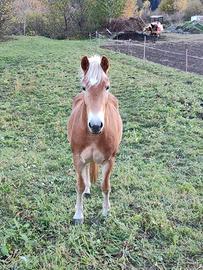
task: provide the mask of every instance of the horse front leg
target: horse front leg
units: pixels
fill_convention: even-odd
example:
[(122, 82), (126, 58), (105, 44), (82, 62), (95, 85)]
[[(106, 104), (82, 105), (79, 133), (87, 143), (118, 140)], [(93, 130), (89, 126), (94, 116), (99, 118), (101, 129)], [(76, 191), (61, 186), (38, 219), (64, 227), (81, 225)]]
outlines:
[(82, 224), (84, 220), (83, 209), (83, 197), (85, 189), (85, 177), (84, 179), (85, 173), (85, 164), (78, 158), (80, 157), (74, 157), (74, 162), (77, 174), (77, 182), (76, 186), (77, 194), (75, 210), (75, 213), (73, 219), (73, 223), (76, 224)]
[(111, 172), (113, 168), (114, 160), (114, 158), (110, 159), (112, 160), (105, 161), (102, 165), (102, 173), (103, 179), (101, 187), (104, 199), (103, 200), (103, 205), (102, 212), (103, 216), (107, 216), (110, 209), (110, 203), (109, 198), (111, 189), (110, 182), (110, 178)]
[(91, 188), (90, 173), (90, 164), (86, 164), (84, 171), (85, 177), (84, 176), (85, 184), (85, 189), (84, 196), (87, 198), (91, 197), (90, 188)]

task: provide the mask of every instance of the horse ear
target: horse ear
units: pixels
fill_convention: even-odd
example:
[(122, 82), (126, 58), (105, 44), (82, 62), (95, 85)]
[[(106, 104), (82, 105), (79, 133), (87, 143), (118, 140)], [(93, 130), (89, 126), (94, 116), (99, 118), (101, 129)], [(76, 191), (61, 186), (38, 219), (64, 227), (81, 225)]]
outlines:
[(109, 62), (107, 57), (106, 56), (102, 56), (101, 62), (101, 66), (105, 73), (108, 71), (109, 67)]
[(81, 66), (84, 72), (85, 73), (86, 73), (89, 67), (89, 61), (87, 56), (84, 56), (81, 60)]

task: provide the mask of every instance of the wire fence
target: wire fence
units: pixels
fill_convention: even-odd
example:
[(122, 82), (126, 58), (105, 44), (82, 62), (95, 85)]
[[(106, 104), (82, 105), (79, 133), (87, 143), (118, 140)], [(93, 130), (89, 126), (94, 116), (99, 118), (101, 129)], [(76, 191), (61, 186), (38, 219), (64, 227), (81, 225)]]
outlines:
[[(187, 46), (182, 48), (183, 52), (179, 52), (175, 51), (162, 49), (155, 47), (149, 45), (146, 39), (146, 37), (144, 37), (144, 41), (142, 42), (136, 42), (129, 41), (108, 39), (105, 43), (105, 47), (111, 47), (117, 51), (115, 52), (124, 52), (123, 46), (124, 48), (125, 46), (126, 53), (132, 55), (135, 53), (134, 48), (138, 47), (142, 50), (142, 54), (140, 51), (140, 58), (143, 58), (143, 60), (150, 60), (150, 55), (151, 51), (154, 51), (161, 52), (169, 55), (167, 57), (178, 56), (182, 57), (182, 61), (184, 66), (182, 69), (186, 72), (188, 72), (190, 63), (190, 59), (196, 60), (201, 62), (201, 65), (203, 65), (203, 57), (202, 57), (195, 55), (189, 54), (189, 50), (188, 50)], [(97, 40), (99, 48), (101, 45), (101, 41), (103, 37), (97, 32), (96, 31), (95, 39)]]

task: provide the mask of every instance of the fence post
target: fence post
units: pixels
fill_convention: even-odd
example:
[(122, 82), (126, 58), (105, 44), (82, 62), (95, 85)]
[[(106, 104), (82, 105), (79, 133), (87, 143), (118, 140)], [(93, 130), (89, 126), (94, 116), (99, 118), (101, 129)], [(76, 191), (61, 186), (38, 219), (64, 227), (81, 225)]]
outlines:
[(99, 43), (97, 44), (99, 44), (99, 48), (100, 48), (100, 44), (101, 46), (100, 41), (100, 36), (98, 32), (98, 39)]
[(188, 49), (186, 47), (186, 55), (185, 53), (186, 58), (186, 62), (185, 71), (188, 72)]
[(143, 56), (143, 60), (147, 59), (146, 58), (146, 36), (144, 36), (144, 47)]

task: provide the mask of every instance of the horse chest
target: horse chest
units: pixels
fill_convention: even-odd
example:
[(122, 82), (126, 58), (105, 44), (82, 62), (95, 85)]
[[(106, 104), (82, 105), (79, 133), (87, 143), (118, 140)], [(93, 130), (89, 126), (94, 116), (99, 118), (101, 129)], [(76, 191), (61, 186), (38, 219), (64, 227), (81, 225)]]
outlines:
[(94, 145), (91, 145), (87, 147), (81, 152), (80, 157), (83, 163), (88, 163), (92, 161), (96, 162), (98, 164), (102, 164), (105, 160), (105, 154), (96, 147), (96, 145), (92, 144)]

